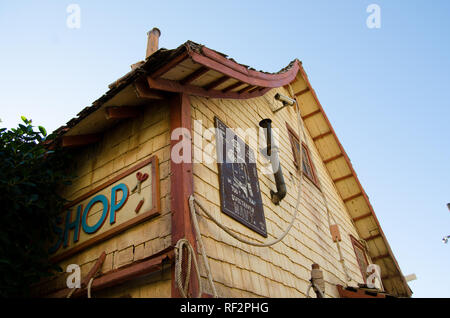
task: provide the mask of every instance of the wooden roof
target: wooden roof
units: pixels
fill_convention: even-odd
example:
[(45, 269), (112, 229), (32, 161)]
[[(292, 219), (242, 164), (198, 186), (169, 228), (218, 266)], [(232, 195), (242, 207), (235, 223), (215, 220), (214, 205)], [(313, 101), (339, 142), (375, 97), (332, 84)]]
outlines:
[(138, 113), (129, 110), (131, 106), (138, 107), (145, 104), (150, 100), (161, 100), (167, 92), (182, 92), (193, 95), (215, 98), (247, 99), (263, 95), (271, 89), (290, 84), (299, 102), (300, 109), (305, 125), (313, 139), (323, 161), (361, 237), (367, 242), (368, 252), (373, 262), (381, 266), (383, 283), (390, 294), (397, 296), (409, 297), (412, 293), (407, 284), (370, 203), (369, 199), (360, 183), (351, 163), (323, 109), (309, 81), (300, 61), (296, 59), (278, 73), (267, 73), (239, 64), (225, 55), (193, 42), (189, 41), (174, 50), (160, 49), (144, 61), (134, 64), (133, 70), (110, 85), (110, 90), (92, 105), (82, 110), (77, 116), (55, 132), (61, 136), (63, 145), (70, 146), (84, 145), (98, 140), (97, 135), (123, 118), (134, 116)]

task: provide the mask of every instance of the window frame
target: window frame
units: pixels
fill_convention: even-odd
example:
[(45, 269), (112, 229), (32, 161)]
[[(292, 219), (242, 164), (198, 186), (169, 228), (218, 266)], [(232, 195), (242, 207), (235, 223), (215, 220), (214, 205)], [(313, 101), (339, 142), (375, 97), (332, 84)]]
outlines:
[(357, 251), (355, 250), (359, 249), (361, 250), (364, 256), (365, 261), (368, 267), (370, 264), (367, 257), (366, 249), (354, 236), (350, 234), (350, 237), (353, 248), (357, 262), (361, 272), (364, 282), (365, 284), (366, 282), (366, 272), (365, 272), (367, 268), (365, 269), (362, 268), (360, 261), (357, 255)]
[[(302, 141), (301, 143), (301, 147), (305, 150), (307, 163), (309, 164), (312, 176), (307, 175), (309, 174), (303, 173), (303, 175), (309, 180), (320, 190), (318, 179), (316, 171), (315, 166), (311, 158), (310, 151), (306, 144)], [(294, 159), (294, 164), (297, 170), (300, 171), (300, 167), (295, 154), (296, 150), (296, 147), (293, 140), (295, 137), (295, 143), (296, 141), (299, 145), (300, 143), (300, 139), (298, 135), (288, 123), (286, 121), (286, 125), (288, 132), (289, 139), (291, 144), (291, 148)]]

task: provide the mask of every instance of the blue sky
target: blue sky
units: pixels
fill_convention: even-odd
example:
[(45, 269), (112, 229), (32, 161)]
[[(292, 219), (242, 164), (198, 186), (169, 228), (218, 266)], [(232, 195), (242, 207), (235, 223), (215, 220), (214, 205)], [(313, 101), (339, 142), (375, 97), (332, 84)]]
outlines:
[[(445, 205), (450, 199), (450, 131), (448, 123), (450, 115), (450, 1), (322, 1), (161, 1), (0, 1), (0, 110), (1, 126), (14, 127), (22, 114), (51, 131), (64, 124), (105, 92), (109, 84), (130, 70), (129, 65), (145, 58), (146, 32), (156, 25), (162, 32), (160, 47), (174, 48), (189, 39), (229, 55), (239, 62), (269, 72), (276, 72), (295, 58), (302, 60), (311, 82), (367, 193), (404, 274), (416, 273), (418, 280), (410, 282), (415, 297), (450, 297), (450, 280), (448, 272), (450, 261), (450, 246), (442, 243), (442, 237), (450, 233), (450, 213)], [(66, 25), (67, 5), (77, 3), (81, 9), (81, 29), (69, 29)], [(374, 3), (381, 7), (381, 29), (370, 29), (366, 27), (367, 6)]]

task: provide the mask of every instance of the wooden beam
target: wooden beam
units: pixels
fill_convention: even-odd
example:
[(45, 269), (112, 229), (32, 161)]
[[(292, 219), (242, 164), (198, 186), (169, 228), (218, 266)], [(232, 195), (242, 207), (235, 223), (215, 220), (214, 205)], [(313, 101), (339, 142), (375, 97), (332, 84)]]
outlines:
[(380, 255), (373, 257), (371, 257), (371, 258), (374, 263), (377, 259), (378, 260), (391, 257), (392, 256), (388, 253)]
[(397, 278), (401, 275), (397, 274), (393, 274), (391, 275), (382, 276), (381, 279), (383, 280), (387, 280), (395, 278)]
[[(194, 61), (202, 56), (209, 64), (218, 63), (216, 64), (220, 69), (220, 66), (229, 69), (226, 71), (234, 71), (248, 78), (253, 81), (263, 81), (272, 82), (268, 85), (261, 85), (247, 81), (244, 82), (258, 86), (273, 87), (280, 87), (292, 82), (295, 78), (300, 68), (301, 62), (296, 59), (290, 68), (286, 71), (274, 74), (270, 74), (250, 69), (229, 59), (218, 53), (206, 47), (202, 47), (202, 55), (194, 51), (191, 51), (191, 56)], [(239, 76), (234, 78), (239, 79)]]
[(359, 197), (363, 195), (360, 191), (359, 193), (358, 193), (347, 198), (343, 199), (344, 203), (348, 202), (349, 201)]
[(107, 252), (103, 251), (98, 259), (87, 275), (83, 280), (81, 283), (81, 288), (83, 288), (87, 287), (88, 284), (91, 278), (92, 278), (98, 273), (106, 258), (106, 253)]
[(104, 288), (111, 287), (132, 279), (160, 270), (163, 262), (167, 259), (172, 260), (173, 258), (173, 251), (171, 251), (159, 256), (150, 258), (150, 259), (139, 262), (133, 263), (132, 265), (113, 271), (98, 278), (94, 280), (92, 286), (92, 290), (95, 291)]
[(361, 220), (372, 216), (372, 213), (370, 212), (365, 214), (364, 214), (354, 218), (351, 219), (355, 222), (356, 222)]
[[(90, 289), (93, 292), (118, 285), (125, 282), (160, 270), (164, 261), (168, 260), (172, 261), (174, 257), (173, 247), (170, 247), (156, 254), (144, 259), (114, 270), (108, 272), (94, 279)], [(48, 295), (49, 298), (62, 298), (67, 296), (67, 288)], [(72, 297), (79, 297), (86, 294), (86, 289), (79, 289), (73, 293)]]
[(249, 89), (254, 88), (254, 87), (253, 85), (249, 85), (241, 89), (236, 93), (241, 94), (245, 92), (251, 90)]
[(204, 86), (203, 87), (204, 89), (208, 91), (211, 90), (227, 81), (227, 80), (231, 78), (227, 76), (223, 76), (219, 78)]
[(63, 136), (61, 140), (61, 146), (64, 147), (79, 147), (95, 143), (101, 140), (102, 136), (101, 134), (85, 134), (85, 135)]
[(327, 136), (332, 135), (332, 133), (333, 132), (330, 131), (326, 132), (312, 138), (314, 142), (315, 141), (319, 139), (323, 138)]
[(189, 84), (197, 79), (208, 72), (210, 70), (206, 67), (202, 66), (200, 68), (188, 75), (180, 81), (180, 84), (185, 85), (185, 84)]
[(324, 164), (326, 164), (330, 162), (338, 159), (344, 156), (343, 153), (341, 153), (339, 154), (334, 156), (327, 159), (323, 160)]
[(311, 117), (321, 113), (321, 110), (319, 109), (317, 110), (316, 110), (310, 113), (303, 116), (302, 117), (303, 120), (305, 120)]
[(297, 60), (289, 70), (282, 73), (274, 74), (265, 74), (265, 73), (247, 69), (247, 68), (235, 62), (228, 59), (205, 47), (202, 47), (202, 54), (192, 50), (189, 54), (194, 62), (201, 64), (222, 74), (246, 83), (250, 85), (273, 88), (280, 87), (292, 82), (295, 78), (300, 68), (300, 64)]
[(114, 119), (118, 119), (133, 118), (138, 116), (141, 114), (141, 110), (139, 107), (131, 106), (126, 106), (116, 107), (112, 106), (114, 107), (106, 107), (105, 110), (105, 116), (107, 120)]
[(247, 92), (240, 94), (236, 92), (224, 92), (220, 90), (207, 90), (201, 87), (192, 85), (191, 84), (181, 85), (179, 82), (160, 78), (161, 79), (152, 79), (151, 77), (147, 77), (147, 80), (149, 87), (170, 92), (180, 93), (184, 93), (190, 95), (195, 95), (204, 97), (217, 98), (244, 99), (252, 98), (264, 95), (267, 91), (266, 89), (261, 91), (256, 91), (251, 94)]
[(379, 233), (378, 234), (372, 235), (366, 238), (364, 238), (365, 241), (369, 241), (383, 236)]
[(350, 173), (350, 174), (334, 179), (333, 178), (333, 182), (335, 182), (335, 183), (349, 178), (353, 177), (353, 174)]
[(228, 86), (222, 90), (223, 93), (228, 92), (240, 86), (246, 84), (244, 83), (239, 81), (235, 83)]
[(337, 287), (340, 298), (386, 298), (386, 295), (383, 293), (373, 292), (357, 288), (351, 287), (344, 287), (341, 285), (337, 285)]
[(157, 78), (161, 76), (167, 72), (171, 69), (176, 66), (182, 62), (189, 56), (187, 52), (183, 52), (183, 53), (174, 58), (160, 68), (154, 72), (150, 74), (150, 77), (155, 78)]
[(256, 86), (247, 92), (252, 93), (255, 91), (259, 90), (261, 88), (257, 86)]
[(148, 85), (145, 80), (140, 79), (140, 80), (135, 81), (134, 86), (137, 97), (141, 98), (161, 100), (166, 98), (166, 96), (160, 91), (152, 89), (149, 88)]
[(308, 87), (296, 93), (295, 94), (296, 97), (298, 97), (310, 91), (310, 90)]

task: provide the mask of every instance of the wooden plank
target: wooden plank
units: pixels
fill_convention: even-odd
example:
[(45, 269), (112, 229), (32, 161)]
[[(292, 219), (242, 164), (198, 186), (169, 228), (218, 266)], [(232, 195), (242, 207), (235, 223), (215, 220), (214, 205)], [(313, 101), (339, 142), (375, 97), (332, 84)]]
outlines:
[(113, 106), (111, 107), (106, 107), (105, 110), (105, 116), (107, 120), (114, 119), (118, 119), (133, 118), (138, 116), (141, 114), (141, 110), (139, 107), (131, 106), (125, 106), (117, 107)]
[(347, 198), (343, 199), (344, 202), (347, 202), (356, 198), (362, 196), (362, 193), (360, 192)]
[(183, 52), (183, 53), (174, 58), (160, 68), (154, 72), (150, 74), (150, 77), (155, 78), (157, 78), (164, 74), (177, 65), (182, 62), (188, 57), (188, 53), (187, 52)]
[(103, 251), (98, 259), (87, 275), (83, 280), (81, 283), (81, 287), (83, 288), (87, 287), (88, 284), (91, 278), (93, 278), (99, 271), (101, 267), (105, 260), (106, 256), (106, 252), (104, 251)]
[(336, 183), (349, 178), (353, 177), (353, 174), (349, 174), (335, 179), (333, 179), (333, 183), (334, 182)]
[(221, 91), (225, 93), (232, 90), (240, 86), (246, 84), (244, 83), (239, 81), (235, 83), (228, 86)]
[(341, 153), (339, 154), (334, 156), (327, 159), (323, 160), (324, 164), (326, 164), (330, 162), (338, 159), (344, 156), (343, 153)]
[(372, 235), (366, 238), (363, 239), (366, 241), (374, 240), (374, 239), (382, 237), (382, 236), (379, 232), (378, 234)]
[(372, 213), (370, 212), (359, 216), (352, 219), (355, 222), (359, 221), (361, 220), (372, 216)]
[(323, 138), (327, 136), (332, 135), (332, 132), (330, 131), (323, 133), (319, 135), (315, 136), (312, 138), (314, 142), (315, 141), (319, 139)]
[(295, 96), (298, 97), (310, 91), (310, 90), (308, 87), (304, 89), (299, 92), (295, 93)]
[(388, 253), (380, 255), (373, 257), (371, 257), (373, 262), (377, 261), (375, 260), (380, 260), (382, 259), (391, 257), (392, 256)]
[(160, 270), (164, 260), (169, 259), (169, 260), (173, 259), (173, 252), (169, 252), (162, 255), (145, 260), (141, 262), (137, 262), (125, 267), (101, 276), (93, 281), (92, 290), (95, 291), (109, 287), (111, 287), (119, 284), (142, 276), (156, 271)]
[[(168, 260), (172, 261), (174, 257), (173, 247), (169, 247), (169, 248), (150, 256), (142, 260), (134, 262), (130, 264), (108, 272), (94, 279), (90, 289), (93, 292), (117, 285), (127, 281), (133, 279), (155, 272), (161, 269), (161, 266), (164, 261)], [(51, 298), (61, 298), (66, 297), (68, 293), (67, 289), (64, 289), (47, 296)], [(81, 288), (73, 293), (72, 298), (79, 297), (86, 294), (86, 288)]]
[(256, 86), (254, 87), (250, 90), (247, 92), (252, 93), (253, 93), (253, 92), (258, 90), (261, 88), (257, 86)]
[(218, 86), (230, 79), (231, 78), (227, 76), (223, 76), (219, 78), (204, 86), (203, 87), (204, 89), (208, 91), (213, 89)]
[(318, 114), (322, 113), (323, 112), (319, 109), (317, 110), (316, 110), (310, 113), (303, 116), (302, 117), (303, 120), (305, 120), (309, 118)]
[(85, 134), (85, 135), (63, 136), (61, 139), (61, 146), (64, 147), (79, 147), (95, 143), (101, 140), (102, 136), (102, 134)]
[(255, 87), (253, 85), (249, 85), (241, 89), (236, 93), (241, 94), (245, 92), (250, 90), (251, 89)]
[(180, 84), (185, 85), (185, 84), (189, 84), (197, 79), (208, 72), (210, 70), (206, 67), (203, 66), (199, 68), (199, 69), (188, 75), (180, 81)]
[(341, 298), (386, 298), (385, 294), (381, 293), (376, 293), (368, 291), (365, 291), (358, 288), (345, 288), (341, 285), (337, 285), (338, 292)]

